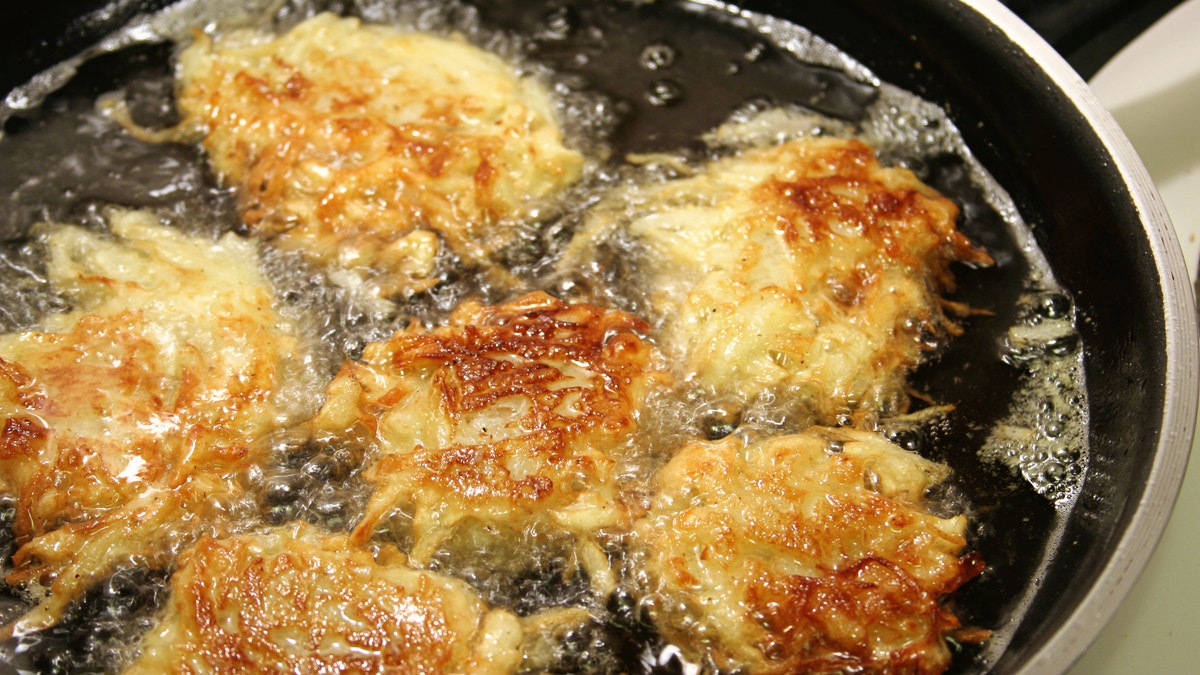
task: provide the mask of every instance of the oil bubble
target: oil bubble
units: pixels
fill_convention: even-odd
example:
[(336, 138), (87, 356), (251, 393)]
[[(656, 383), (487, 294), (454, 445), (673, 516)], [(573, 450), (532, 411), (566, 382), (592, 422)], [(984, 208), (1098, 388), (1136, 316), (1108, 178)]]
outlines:
[(1056, 483), (1064, 478), (1067, 472), (1064, 466), (1057, 462), (1047, 462), (1043, 467), (1043, 475), (1046, 481), (1050, 483)]
[(1062, 335), (1047, 341), (1045, 347), (1047, 352), (1055, 356), (1066, 356), (1075, 351), (1078, 347), (1079, 342), (1077, 334), (1071, 333), (1070, 334)]
[(756, 42), (747, 49), (744, 54), (743, 57), (747, 62), (754, 63), (759, 61), (767, 55), (768, 51), (767, 45), (762, 42)]
[(890, 441), (906, 450), (920, 454), (925, 448), (926, 444), (926, 440), (921, 430), (916, 428), (902, 428), (886, 432), (886, 436)]
[(741, 413), (739, 409), (732, 407), (714, 407), (701, 415), (701, 430), (706, 440), (718, 440), (732, 434), (737, 428), (741, 421)]
[(565, 7), (559, 7), (548, 12), (544, 17), (541, 29), (537, 34), (537, 38), (550, 41), (561, 41), (569, 38), (575, 23), (569, 9)]
[(647, 101), (652, 105), (656, 107), (668, 107), (681, 102), (684, 96), (684, 90), (681, 84), (671, 79), (660, 79), (651, 84), (646, 94)]
[(664, 42), (657, 42), (646, 46), (641, 52), (639, 58), (639, 64), (644, 68), (648, 70), (654, 71), (666, 69), (673, 65), (677, 57), (678, 53), (676, 49), (670, 45)]
[(1072, 302), (1066, 293), (1058, 291), (1052, 291), (1041, 294), (1036, 301), (1036, 311), (1042, 316), (1046, 318), (1053, 319), (1068, 318), (1071, 312)]

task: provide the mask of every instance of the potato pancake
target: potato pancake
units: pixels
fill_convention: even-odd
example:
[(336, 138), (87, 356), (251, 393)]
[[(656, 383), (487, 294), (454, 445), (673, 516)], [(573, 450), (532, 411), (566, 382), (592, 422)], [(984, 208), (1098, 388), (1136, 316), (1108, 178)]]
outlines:
[(252, 232), (271, 238), (280, 247), (299, 250), (316, 263), (352, 272), (381, 296), (410, 295), (438, 283), (437, 262), (443, 239), (451, 251), (471, 266), (485, 265), (513, 236), (531, 212), (581, 176), (583, 156), (566, 147), (546, 88), (499, 58), (458, 38), (443, 38), (321, 13), (279, 37), (252, 31), (235, 31), (213, 39), (201, 33), (178, 58), (178, 103), (184, 126), (199, 129), (212, 166), (223, 181), (237, 189), (242, 218)]
[(346, 535), (327, 534), (307, 524), (292, 524), (264, 532), (222, 539), (204, 538), (182, 555), (171, 579), (171, 595), (160, 622), (141, 639), (139, 656), (125, 672), (129, 675), (169, 673), (397, 673), (496, 675), (514, 672), (521, 661), (522, 626), (516, 616), (501, 610), (489, 610), (464, 581), (407, 567), (404, 556), (394, 549), (382, 551), (378, 559), (349, 541)]
[(735, 435), (714, 443), (692, 442), (659, 471), (651, 511), (638, 525), (636, 545), (644, 559), (649, 581), (647, 605), (659, 631), (697, 663), (710, 659), (724, 671), (753, 673), (850, 672), (939, 673), (951, 663), (945, 636), (960, 624), (941, 600), (982, 569), (975, 555), (962, 556), (967, 518), (932, 516), (923, 500), (926, 490), (945, 477), (947, 469), (866, 431), (815, 427), (800, 434), (771, 437), (747, 444)]
[(75, 306), (71, 311), (47, 315), (39, 329), (0, 336), (0, 490), (15, 497), (14, 531), (19, 546), (7, 582), (25, 586), (40, 605), (9, 628), (24, 631), (53, 624), (73, 599), (120, 564), (156, 564), (155, 557), (209, 528), (242, 492), (234, 476), (262, 456), (264, 438), (282, 425), (300, 422), (316, 407), (309, 391), (320, 387), (294, 325), (279, 314), (271, 287), (261, 275), (255, 245), (232, 234), (215, 241), (183, 235), (144, 212), (112, 212), (112, 237), (71, 226), (46, 226), (50, 281)]
[[(632, 517), (622, 499), (615, 467), (638, 426), (643, 403), (656, 387), (666, 382), (656, 350), (640, 335), (648, 326), (632, 315), (583, 304), (568, 304), (541, 292), (493, 307), (470, 301), (455, 311), (448, 325), (428, 331), (418, 328), (400, 332), (388, 341), (367, 346), (361, 362), (348, 363), (328, 388), (328, 397), (315, 422), (317, 437), (369, 439), (373, 460), (365, 475), (377, 489), (354, 535), (365, 541), (394, 507), (401, 506), (412, 517), (414, 561), (424, 565), (459, 522), (519, 529), (540, 518), (584, 541), (602, 527), (628, 527)], [(604, 574), (608, 563), (592, 545), (581, 551), (593, 574)]]
[(747, 149), (677, 177), (617, 191), (594, 210), (567, 260), (574, 264), (613, 236), (632, 238), (635, 263), (656, 322), (661, 323), (660, 345), (695, 385), (748, 404), (770, 397), (781, 405), (807, 408), (818, 422), (830, 424), (866, 413), (896, 414), (906, 406), (905, 378), (927, 350), (958, 328), (945, 314), (939, 292), (953, 290), (952, 261), (989, 265), (991, 259), (954, 228), (959, 209), (905, 169), (881, 167), (870, 147), (853, 139), (805, 137), (771, 147)]

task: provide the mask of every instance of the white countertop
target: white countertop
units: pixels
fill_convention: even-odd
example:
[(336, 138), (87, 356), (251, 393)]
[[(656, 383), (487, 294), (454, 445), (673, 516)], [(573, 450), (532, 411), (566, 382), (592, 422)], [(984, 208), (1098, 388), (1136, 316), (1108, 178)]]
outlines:
[[(1166, 16), (1114, 58), (1091, 82), (1093, 88), (1126, 132), (1160, 190), (1178, 234), (1193, 282), (1200, 264), (1200, 38), (1200, 0), (1189, 0)], [(1149, 563), (1115, 615), (1083, 657), (1068, 671), (1069, 675), (1127, 675), (1139, 673), (1200, 673), (1200, 526), (1200, 442), (1193, 445), (1192, 462), (1164, 536)]]

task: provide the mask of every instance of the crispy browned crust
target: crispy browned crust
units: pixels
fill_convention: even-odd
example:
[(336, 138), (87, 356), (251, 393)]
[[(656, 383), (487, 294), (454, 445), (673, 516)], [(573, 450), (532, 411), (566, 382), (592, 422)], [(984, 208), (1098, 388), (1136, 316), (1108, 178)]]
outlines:
[(368, 276), (382, 295), (411, 294), (436, 283), (437, 232), (468, 264), (480, 264), (511, 239), (527, 209), (544, 202), (581, 176), (582, 155), (565, 147), (545, 90), (494, 55), (459, 40), (403, 31), (322, 14), (278, 37), (240, 32), (213, 41), (201, 34), (180, 56), (179, 103), (185, 126), (201, 128), (212, 165), (225, 182), (237, 188), (242, 218), (254, 233), (274, 237), (277, 245), (301, 251), (320, 264), (355, 270)]
[(572, 253), (592, 249), (615, 229), (624, 231), (646, 247), (640, 270), (647, 275), (655, 321), (661, 324), (661, 346), (695, 384), (748, 402), (771, 396), (782, 404), (806, 404), (820, 423), (836, 423), (846, 416), (903, 412), (905, 377), (924, 355), (959, 329), (945, 313), (938, 294), (954, 290), (952, 262), (988, 265), (992, 260), (955, 228), (958, 208), (905, 169), (881, 167), (871, 148), (858, 140), (838, 138), (802, 138), (772, 147), (746, 149), (678, 178), (619, 191), (595, 208)]
[(581, 535), (628, 521), (618, 495), (614, 468), (622, 446), (638, 427), (638, 414), (649, 389), (663, 379), (654, 349), (640, 335), (648, 326), (628, 314), (583, 304), (569, 305), (540, 292), (496, 307), (469, 302), (456, 311), (449, 325), (427, 332), (416, 327), (368, 347), (361, 362), (347, 365), (330, 386), (328, 399), (316, 422), (318, 433), (341, 435), (360, 426), (374, 439), (376, 460), (365, 475), (378, 488), (355, 535), (361, 540), (370, 537), (378, 522), (397, 504), (415, 513), (415, 559), (425, 559), (453, 525), (464, 518), (518, 528), (531, 517), (551, 517), (568, 530)]
[[(934, 290), (954, 290), (954, 279), (948, 267), (953, 260), (989, 265), (992, 259), (955, 228), (960, 209), (953, 202), (926, 185), (907, 169), (882, 167), (870, 146), (858, 140), (822, 138), (795, 142), (764, 152), (768, 160), (779, 159), (779, 169), (752, 190), (751, 199), (762, 201), (789, 249), (808, 252), (811, 259), (827, 258), (826, 250), (847, 238), (868, 240), (873, 248), (863, 256), (876, 264), (865, 270), (846, 270), (867, 278), (887, 267), (902, 267), (930, 280)], [(851, 300), (866, 280), (850, 277), (845, 293)]]
[(253, 249), (228, 239), (218, 244), (169, 232), (146, 214), (117, 214), (118, 238), (113, 241), (66, 226), (49, 237), (62, 274), (55, 285), (70, 289), (82, 310), (47, 317), (45, 329), (0, 336), (0, 488), (15, 498), (14, 531), (18, 544), (6, 582), (27, 588), (40, 605), (20, 620), (17, 631), (52, 625), (70, 602), (119, 564), (163, 564), (159, 556), (216, 525), (219, 513), (244, 492), (234, 479), (248, 465), (262, 458), (265, 438), (285, 415), (274, 399), (284, 377), (299, 377), (303, 348), (274, 308), (270, 288), (259, 275)]
[(983, 568), (976, 555), (963, 556), (965, 517), (942, 519), (929, 514), (923, 503), (924, 490), (944, 477), (946, 469), (863, 431), (815, 428), (802, 434), (768, 439), (747, 445), (733, 437), (714, 443), (696, 443), (685, 448), (659, 473), (652, 510), (636, 529), (637, 543), (649, 571), (652, 614), (660, 631), (697, 661), (709, 657), (725, 670), (754, 673), (846, 672), (893, 673), (941, 673), (951, 663), (945, 637), (961, 624), (941, 601)]
[(171, 580), (171, 598), (158, 625), (142, 638), (139, 657), (125, 673), (364, 673), (510, 673), (519, 662), (520, 624), (514, 615), (488, 609), (465, 583), (436, 573), (408, 568), (398, 553), (378, 562), (369, 552), (355, 547), (345, 535), (325, 534), (305, 524), (295, 524), (261, 533), (222, 539), (204, 538), (182, 556)]

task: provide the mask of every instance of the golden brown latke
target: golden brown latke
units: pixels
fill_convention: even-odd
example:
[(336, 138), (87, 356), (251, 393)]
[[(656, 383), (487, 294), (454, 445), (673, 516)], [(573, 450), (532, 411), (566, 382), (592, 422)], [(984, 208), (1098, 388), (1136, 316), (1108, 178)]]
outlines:
[(635, 545), (647, 569), (647, 602), (658, 630), (697, 663), (708, 657), (724, 670), (750, 673), (857, 672), (940, 673), (951, 663), (945, 637), (960, 624), (941, 601), (983, 568), (975, 555), (964, 556), (966, 517), (943, 518), (930, 514), (924, 501), (925, 490), (945, 478), (947, 467), (924, 459), (866, 431), (814, 427), (800, 434), (766, 438), (747, 444), (735, 435), (714, 443), (695, 442), (687, 446), (658, 473), (651, 511), (637, 524)]
[(531, 208), (541, 206), (581, 176), (583, 160), (579, 152), (566, 148), (548, 94), (534, 78), (521, 76), (499, 57), (456, 38), (443, 38), (321, 13), (280, 37), (240, 30), (212, 39), (203, 33), (179, 55), (178, 100), (184, 127), (200, 128), (213, 167), (224, 182), (236, 188), (243, 220), (251, 230), (324, 265), (353, 271), (384, 297), (423, 291), (438, 281), (435, 265), (443, 240), (469, 265), (487, 264), (492, 254), (511, 240)]
[[(364, 542), (394, 507), (400, 506), (413, 518), (413, 560), (424, 564), (459, 522), (520, 528), (537, 518), (545, 520), (583, 541), (602, 528), (627, 527), (632, 517), (620, 496), (616, 466), (638, 426), (641, 407), (651, 390), (665, 381), (656, 351), (641, 336), (647, 325), (628, 314), (584, 304), (568, 304), (541, 292), (493, 307), (470, 301), (456, 310), (449, 325), (428, 331), (415, 327), (366, 348), (362, 361), (347, 364), (329, 387), (327, 399), (314, 424), (318, 438), (370, 438), (372, 462), (365, 475), (376, 490), (354, 536)], [(603, 574), (608, 565), (595, 547), (586, 545), (582, 554), (594, 574)]]
[(466, 583), (440, 574), (409, 568), (399, 551), (384, 549), (378, 558), (353, 544), (345, 534), (326, 534), (312, 526), (298, 523), (221, 540), (206, 537), (181, 555), (170, 583), (170, 598), (159, 623), (141, 639), (138, 657), (125, 673), (394, 673), (495, 675), (514, 672), (520, 661), (521, 625), (516, 616), (501, 610), (489, 610)]
[(618, 190), (594, 209), (566, 260), (579, 266), (613, 235), (629, 237), (639, 247), (638, 274), (644, 277), (655, 322), (661, 324), (660, 347), (697, 386), (749, 403), (771, 396), (784, 407), (807, 407), (818, 422), (833, 423), (848, 415), (902, 412), (906, 407), (905, 378), (926, 351), (959, 328), (946, 316), (939, 294), (953, 289), (952, 261), (989, 265), (991, 259), (954, 228), (959, 209), (905, 169), (881, 167), (871, 148), (856, 139), (804, 137), (771, 147), (747, 149), (710, 163), (680, 177)]
[(242, 490), (232, 478), (262, 455), (267, 434), (310, 413), (302, 398), (278, 396), (286, 386), (317, 386), (291, 322), (278, 315), (270, 284), (260, 275), (254, 246), (230, 234), (218, 241), (188, 237), (163, 226), (150, 213), (114, 212), (111, 217), (114, 239), (71, 226), (51, 226), (46, 239), (51, 255), (49, 274), (53, 285), (73, 301), (75, 310), (47, 315), (39, 329), (0, 336), (0, 489), (15, 497), (14, 531), (19, 545), (7, 583), (25, 586), (40, 605), (7, 629), (25, 631), (52, 625), (73, 599), (120, 564), (156, 564), (155, 557), (212, 527)]

